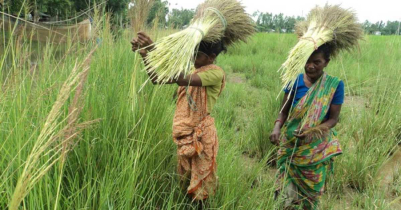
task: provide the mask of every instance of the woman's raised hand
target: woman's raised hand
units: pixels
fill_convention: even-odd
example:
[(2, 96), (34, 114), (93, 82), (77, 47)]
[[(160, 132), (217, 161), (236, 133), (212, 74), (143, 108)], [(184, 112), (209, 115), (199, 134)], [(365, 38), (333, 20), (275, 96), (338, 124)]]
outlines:
[(153, 49), (153, 45), (152, 47), (153, 42), (147, 34), (143, 32), (139, 32), (138, 35), (138, 37), (133, 39), (131, 42), (132, 47), (132, 51), (136, 52), (137, 51), (139, 50), (139, 53), (143, 56), (141, 57), (146, 57), (147, 53)]
[(138, 41), (141, 47), (141, 48), (145, 48), (150, 51), (153, 49), (153, 41), (151, 39), (146, 33), (142, 32), (138, 32)]

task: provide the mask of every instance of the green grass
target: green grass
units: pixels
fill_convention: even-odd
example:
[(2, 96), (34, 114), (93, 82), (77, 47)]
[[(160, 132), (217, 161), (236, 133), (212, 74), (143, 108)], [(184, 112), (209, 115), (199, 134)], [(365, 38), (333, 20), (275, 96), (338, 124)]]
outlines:
[[(99, 119), (98, 123), (84, 130), (79, 136), (79, 141), (74, 150), (69, 153), (65, 164), (58, 163), (40, 179), (24, 200), (21, 209), (79, 209), (195, 209), (179, 186), (176, 170), (176, 151), (171, 136), (172, 119), (175, 106), (173, 96), (176, 86), (153, 86), (149, 83), (139, 92), (140, 87), (147, 78), (138, 57), (130, 51), (129, 41), (132, 35), (127, 33), (120, 37), (113, 37), (106, 30), (102, 35), (102, 42), (93, 57), (82, 103), (83, 108), (79, 123)], [(296, 42), (296, 35), (268, 34), (257, 34), (246, 44), (240, 44), (228, 49), (228, 53), (220, 56), (217, 62), (228, 74), (228, 83), (214, 110), (220, 143), (218, 162), (219, 187), (216, 195), (208, 201), (211, 209), (274, 209), (280, 206), (273, 200), (274, 182), (273, 168), (266, 163), (274, 157), (276, 148), (270, 144), (268, 138), (278, 111), (281, 98), (277, 99), (281, 85), (277, 71)], [(339, 58), (332, 61), (327, 70), (331, 74), (341, 77), (346, 84), (346, 99), (337, 129), (343, 146), (344, 154), (336, 159), (335, 172), (328, 184), (329, 188), (323, 199), (322, 209), (340, 209), (339, 204), (355, 209), (388, 209), (391, 201), (400, 194), (398, 189), (394, 195), (389, 195), (377, 187), (376, 175), (379, 168), (400, 141), (401, 119), (399, 112), (401, 105), (400, 93), (401, 37), (379, 37), (369, 36), (361, 45), (360, 51), (353, 54), (344, 53)], [(38, 67), (32, 68), (31, 61), (32, 43), (23, 39), (18, 44), (15, 39), (6, 59), (13, 62), (1, 66), (0, 119), (0, 209), (6, 208), (10, 201), (26, 160), (58, 95), (61, 86), (73, 69), (76, 60), (81, 61), (91, 49), (92, 45), (68, 43), (64, 46), (47, 45), (36, 48), (35, 59)], [(59, 121), (67, 117), (73, 94), (64, 107), (64, 114)], [(55, 53), (66, 49), (68, 53), (56, 55)], [(55, 198), (60, 186), (60, 198)], [(47, 161), (48, 157), (43, 156), (41, 162)], [(401, 184), (394, 183), (393, 189)]]

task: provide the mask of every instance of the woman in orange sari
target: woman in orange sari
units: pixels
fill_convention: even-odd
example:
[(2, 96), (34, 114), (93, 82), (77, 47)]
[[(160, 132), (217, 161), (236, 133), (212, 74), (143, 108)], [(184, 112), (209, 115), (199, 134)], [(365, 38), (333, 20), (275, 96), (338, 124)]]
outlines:
[[(187, 194), (191, 196), (194, 200), (202, 201), (214, 194), (217, 186), (216, 163), (216, 159), (218, 148), (218, 140), (214, 120), (210, 115), (213, 108), (225, 85), (225, 73), (221, 68), (213, 64), (220, 53), (225, 50), (223, 42), (211, 43), (201, 42), (197, 51), (194, 64), (196, 69), (191, 75), (180, 75), (178, 79), (173, 79), (165, 84), (175, 84), (179, 85), (177, 106), (173, 122), (173, 141), (177, 145), (178, 165), (178, 173), (185, 179), (190, 178)], [(153, 42), (145, 33), (139, 31), (138, 36), (131, 41), (133, 51), (138, 51), (144, 60), (146, 66), (146, 59), (148, 51), (152, 50), (151, 46)], [(147, 72), (153, 84), (157, 84), (157, 75), (153, 72)]]

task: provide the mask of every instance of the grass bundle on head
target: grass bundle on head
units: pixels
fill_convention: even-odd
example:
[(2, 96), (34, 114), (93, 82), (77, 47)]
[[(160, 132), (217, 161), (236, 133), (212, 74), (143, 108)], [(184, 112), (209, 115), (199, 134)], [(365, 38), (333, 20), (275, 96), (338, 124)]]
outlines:
[(194, 58), (197, 48), (201, 41), (212, 43), (223, 41), (226, 46), (238, 41), (244, 41), (255, 32), (255, 26), (251, 17), (245, 11), (244, 7), (236, 0), (208, 0), (197, 7), (196, 13), (189, 27), (184, 30), (158, 40), (155, 44), (154, 49), (148, 55), (146, 59), (150, 71), (156, 71), (158, 78), (158, 82), (165, 83), (173, 78), (177, 78), (181, 73), (188, 74), (193, 66)]
[(337, 5), (326, 5), (324, 8), (316, 6), (308, 15), (306, 21), (297, 23), (296, 28), (296, 34), (298, 35), (299, 41), (291, 51), (286, 61), (280, 69), (284, 88), (292, 88), (297, 77), (304, 69), (305, 64), (312, 53), (319, 47), (324, 44), (329, 45), (331, 52), (331, 56), (335, 57), (342, 51), (349, 51), (358, 45), (358, 40), (363, 39), (363, 30), (360, 24), (359, 24), (355, 13), (349, 9), (344, 9)]

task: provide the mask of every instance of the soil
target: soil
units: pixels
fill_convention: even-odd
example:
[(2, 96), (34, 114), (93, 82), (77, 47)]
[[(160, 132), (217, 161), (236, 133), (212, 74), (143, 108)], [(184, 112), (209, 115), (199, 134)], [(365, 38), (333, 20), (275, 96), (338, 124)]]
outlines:
[(385, 188), (387, 192), (390, 192), (393, 185), (397, 178), (401, 172), (401, 146), (398, 147), (398, 148), (387, 161), (383, 164), (379, 170), (379, 172), (377, 178), (380, 182), (380, 187)]
[(227, 75), (227, 81), (231, 83), (237, 84), (241, 84), (246, 82), (246, 80), (245, 76), (240, 74), (234, 73)]
[(365, 97), (361, 96), (347, 96), (346, 98), (345, 96), (344, 104), (351, 109), (355, 111), (361, 111), (365, 109), (369, 108), (368, 103), (367, 104), (368, 100)]

